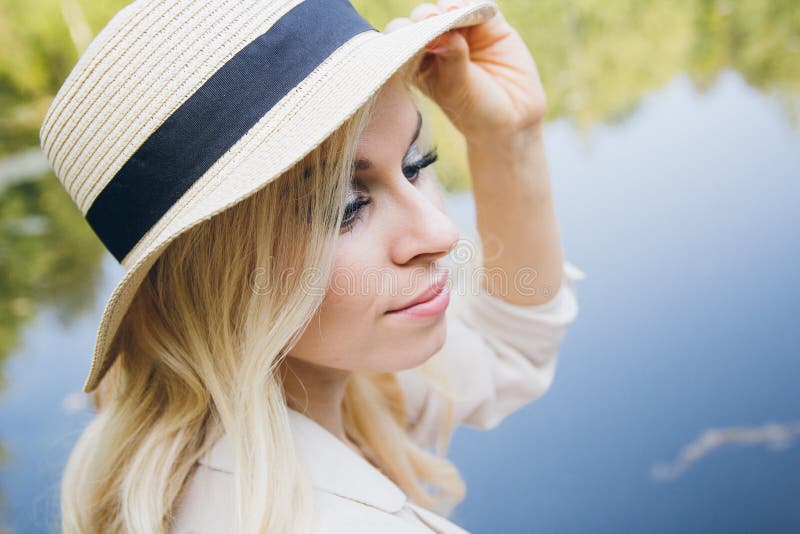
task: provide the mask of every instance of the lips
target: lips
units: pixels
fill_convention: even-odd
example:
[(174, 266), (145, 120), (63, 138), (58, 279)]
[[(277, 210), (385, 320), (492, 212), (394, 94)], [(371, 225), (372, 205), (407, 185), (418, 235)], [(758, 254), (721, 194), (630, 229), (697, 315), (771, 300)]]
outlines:
[(388, 313), (396, 312), (406, 310), (415, 306), (432, 300), (441, 293), (442, 293), (446, 286), (449, 276), (449, 272), (443, 272), (431, 286), (404, 305), (398, 308), (392, 309)]

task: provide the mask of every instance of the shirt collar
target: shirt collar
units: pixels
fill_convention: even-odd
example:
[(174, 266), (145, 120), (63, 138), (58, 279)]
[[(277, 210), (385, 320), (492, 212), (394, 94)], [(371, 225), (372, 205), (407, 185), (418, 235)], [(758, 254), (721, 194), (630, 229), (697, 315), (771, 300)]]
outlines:
[[(406, 503), (407, 495), (387, 477), (326, 429), (307, 416), (287, 406), (293, 435), (301, 457), (307, 464), (313, 486), (318, 489), (393, 513), (400, 511)], [(232, 449), (228, 435), (224, 434), (198, 462), (219, 471), (234, 473), (234, 466)]]

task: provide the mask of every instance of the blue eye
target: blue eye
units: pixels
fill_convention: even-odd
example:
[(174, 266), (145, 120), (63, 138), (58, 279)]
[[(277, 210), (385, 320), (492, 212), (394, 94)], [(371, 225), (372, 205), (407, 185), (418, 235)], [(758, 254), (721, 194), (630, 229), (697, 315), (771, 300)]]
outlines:
[[(371, 203), (371, 200), (367, 198), (359, 198), (349, 203), (345, 208), (340, 229), (345, 233), (350, 231), (359, 218), (361, 208)], [(438, 159), (437, 146), (433, 148), (416, 161), (411, 164), (404, 167), (403, 172), (404, 176), (412, 182), (417, 180), (422, 169), (432, 164)]]

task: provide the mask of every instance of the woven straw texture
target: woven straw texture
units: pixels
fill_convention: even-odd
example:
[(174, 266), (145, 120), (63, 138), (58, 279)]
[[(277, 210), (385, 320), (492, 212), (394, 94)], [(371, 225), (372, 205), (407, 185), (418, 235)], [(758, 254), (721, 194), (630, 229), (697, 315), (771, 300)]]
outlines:
[[(102, 190), (137, 149), (191, 95), (244, 46), (266, 31), (300, 1), (182, 0), (159, 1), (138, 0), (120, 11), (91, 43), (66, 80), (49, 109), (40, 132), (42, 147), (60, 182), (84, 215)], [(178, 235), (256, 192), (296, 163), (334, 132), (405, 63), (419, 56), (426, 44), (449, 29), (477, 24), (493, 16), (498, 7), (490, 0), (483, 0), (385, 33), (371, 30), (357, 34), (341, 46), (287, 94), (197, 180), (121, 261), (126, 271), (107, 302), (97, 334), (91, 367), (82, 391), (93, 392), (113, 361), (107, 350), (138, 287), (161, 252)]]

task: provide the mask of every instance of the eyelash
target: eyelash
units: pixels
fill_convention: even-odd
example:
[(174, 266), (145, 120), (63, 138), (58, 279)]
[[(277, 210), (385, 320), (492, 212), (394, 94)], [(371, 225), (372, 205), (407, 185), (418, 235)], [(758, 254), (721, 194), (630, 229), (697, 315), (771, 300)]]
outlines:
[[(438, 160), (437, 146), (435, 146), (419, 159), (403, 169), (404, 174), (413, 184), (418, 180), (421, 170)], [(360, 218), (361, 208), (371, 203), (370, 199), (358, 199), (348, 204), (345, 209), (341, 226), (342, 233), (349, 232), (355, 224)], [(408, 172), (412, 173), (409, 176)]]

